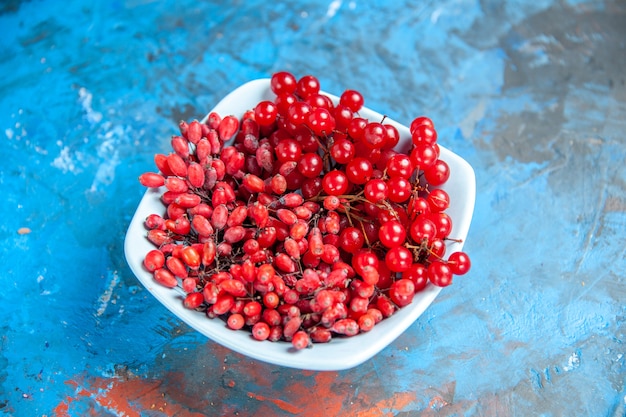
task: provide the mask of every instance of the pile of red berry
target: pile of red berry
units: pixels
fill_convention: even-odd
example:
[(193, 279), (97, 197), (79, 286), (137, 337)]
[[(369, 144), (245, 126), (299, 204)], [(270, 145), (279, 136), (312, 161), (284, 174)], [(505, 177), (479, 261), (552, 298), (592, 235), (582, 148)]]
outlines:
[(351, 336), (371, 330), (374, 325), (409, 303), (429, 283), (442, 287), (451, 284), (453, 276), (467, 273), (471, 260), (463, 251), (444, 256), (452, 225), (446, 210), (451, 202), (448, 194), (440, 187), (450, 176), (449, 165), (439, 158), (436, 129), (428, 117), (417, 117), (410, 125), (412, 143), (406, 153), (395, 150), (401, 138), (397, 129), (385, 120), (368, 120), (358, 115), (364, 100), (359, 92), (347, 89), (336, 103), (321, 92), (318, 78), (309, 75), (296, 79), (290, 72), (276, 72), (270, 80), (275, 99), (260, 102), (240, 118), (210, 113), (204, 121), (180, 122), (180, 134), (171, 137), (172, 153), (154, 155), (158, 172), (143, 173), (138, 180), (146, 187), (163, 187), (164, 214), (152, 214), (146, 218), (147, 238), (157, 247), (145, 255), (144, 265), (158, 283), (168, 287), (181, 287), (186, 294), (184, 306), (224, 319), (230, 329), (248, 329), (256, 340), (290, 341), (297, 350), (317, 342), (328, 342), (335, 335)]

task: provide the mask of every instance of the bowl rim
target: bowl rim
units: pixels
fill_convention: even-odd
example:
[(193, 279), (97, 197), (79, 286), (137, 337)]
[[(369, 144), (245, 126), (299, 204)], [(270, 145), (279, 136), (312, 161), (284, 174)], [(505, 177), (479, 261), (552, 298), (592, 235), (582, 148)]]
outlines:
[[(372, 331), (352, 337), (335, 337), (330, 343), (315, 343), (312, 348), (296, 351), (289, 342), (255, 341), (248, 332), (229, 330), (222, 319), (209, 319), (202, 313), (185, 308), (182, 303), (184, 292), (179, 288), (169, 289), (155, 282), (151, 273), (143, 267), (143, 256), (154, 247), (146, 238), (145, 218), (154, 212), (163, 213), (165, 208), (160, 199), (163, 189), (147, 189), (139, 203), (126, 232), (124, 244), (124, 252), (127, 262), (135, 276), (150, 293), (173, 314), (192, 328), (211, 340), (238, 353), (263, 362), (286, 367), (314, 371), (335, 371), (347, 369), (357, 366), (379, 353), (410, 327), (433, 302), (442, 289), (429, 283), (426, 289), (416, 294), (414, 302), (400, 309), (390, 317), (377, 324)], [(446, 254), (461, 250), (469, 230), (475, 203), (476, 186), (474, 170), (467, 161), (440, 144), (440, 157), (451, 166), (450, 179), (441, 188), (461, 187), (459, 192), (463, 197), (463, 210), (455, 206), (460, 202), (452, 195), (450, 210), (454, 213), (452, 234), (461, 242), (446, 242)], [(262, 78), (245, 83), (226, 95), (202, 120), (203, 122), (212, 111), (224, 116), (230, 114), (241, 117), (251, 104), (274, 97), (270, 89), (270, 78)], [(404, 142), (411, 138), (407, 127), (385, 116), (385, 122), (394, 125), (399, 131)], [(359, 113), (370, 120), (383, 119), (383, 114), (364, 107)], [(338, 96), (322, 91), (333, 100), (338, 101)]]

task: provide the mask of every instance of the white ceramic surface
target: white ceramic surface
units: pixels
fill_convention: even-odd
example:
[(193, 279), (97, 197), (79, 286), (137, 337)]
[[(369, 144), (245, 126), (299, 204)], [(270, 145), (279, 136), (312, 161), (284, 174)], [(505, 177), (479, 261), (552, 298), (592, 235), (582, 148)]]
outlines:
[[(148, 215), (153, 213), (164, 214), (164, 207), (160, 200), (161, 190), (148, 190), (140, 202), (129, 226), (125, 240), (125, 253), (128, 264), (140, 282), (166, 307), (181, 320), (213, 341), (251, 358), (282, 366), (310, 370), (341, 370), (356, 366), (371, 358), (391, 343), (421, 315), (437, 296), (441, 289), (429, 284), (426, 289), (415, 296), (413, 303), (403, 308), (374, 327), (372, 331), (349, 338), (336, 337), (328, 344), (314, 344), (312, 348), (296, 351), (286, 342), (254, 341), (249, 332), (229, 330), (221, 319), (208, 319), (203, 313), (183, 308), (183, 290), (165, 288), (154, 281), (152, 275), (143, 266), (142, 262), (145, 254), (154, 247), (147, 239), (143, 222)], [(475, 203), (475, 175), (470, 165), (462, 158), (440, 145), (441, 149), (440, 157), (449, 164), (452, 174), (443, 187), (451, 197), (451, 205), (447, 212), (451, 217), (453, 224), (451, 236), (465, 241), (469, 228)], [(268, 79), (259, 79), (245, 84), (230, 93), (212, 110), (223, 116), (229, 115), (242, 116), (245, 111), (254, 107), (259, 101), (273, 98)], [(402, 137), (400, 145), (410, 143), (410, 133), (407, 127), (387, 118), (384, 122), (395, 124)], [(371, 120), (381, 120), (383, 115), (368, 109), (361, 109), (360, 115)], [(449, 242), (446, 254), (461, 250), (463, 243)], [(454, 292), (454, 284), (445, 290)], [(329, 95), (333, 100), (337, 100), (336, 96)]]

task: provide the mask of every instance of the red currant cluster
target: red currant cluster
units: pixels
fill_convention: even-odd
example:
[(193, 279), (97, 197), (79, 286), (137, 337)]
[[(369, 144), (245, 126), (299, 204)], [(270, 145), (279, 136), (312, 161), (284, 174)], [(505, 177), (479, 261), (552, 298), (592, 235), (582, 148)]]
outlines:
[(372, 329), (375, 324), (413, 301), (414, 295), (425, 288), (428, 282), (441, 287), (451, 284), (453, 275), (465, 274), (470, 268), (469, 256), (457, 251), (444, 260), (445, 242), (453, 226), (446, 212), (450, 202), (449, 195), (438, 187), (449, 178), (449, 167), (439, 156), (436, 131), (429, 117), (417, 117), (411, 124), (412, 146), (407, 154), (394, 150), (400, 139), (399, 131), (391, 124), (358, 116), (364, 100), (358, 91), (346, 90), (336, 103), (320, 91), (319, 79), (310, 75), (297, 79), (288, 71), (273, 74), (270, 85), (276, 99), (260, 102), (240, 118), (210, 113), (205, 121), (180, 122), (180, 135), (171, 137), (172, 153), (154, 155), (158, 171), (141, 174), (140, 181), (146, 187), (164, 187), (161, 199), (166, 206), (165, 215), (151, 214), (145, 221), (148, 239), (157, 247), (145, 256), (144, 265), (159, 283), (168, 287), (181, 286), (186, 293), (185, 307), (205, 311), (208, 317), (222, 317), (231, 329), (248, 329), (257, 340), (289, 341), (298, 349), (310, 346), (312, 342), (329, 342), (334, 335), (351, 336)]

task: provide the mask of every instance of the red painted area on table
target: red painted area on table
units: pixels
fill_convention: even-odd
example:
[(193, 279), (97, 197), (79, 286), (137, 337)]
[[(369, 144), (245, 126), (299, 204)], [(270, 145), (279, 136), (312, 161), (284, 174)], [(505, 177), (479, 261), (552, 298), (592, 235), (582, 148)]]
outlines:
[(158, 389), (163, 382), (136, 378), (126, 379), (95, 378), (83, 381), (72, 380), (67, 383), (75, 387), (75, 396), (69, 396), (53, 409), (53, 416), (58, 417), (69, 417), (73, 415), (71, 408), (73, 402), (80, 401), (81, 397), (93, 402), (109, 412), (126, 417), (140, 417), (142, 411), (153, 409), (171, 415), (175, 415), (179, 417), (204, 417), (203, 413), (191, 411), (179, 403), (169, 402), (167, 396)]
[(262, 395), (252, 393), (248, 393), (249, 397), (253, 398), (262, 402), (267, 401), (275, 405), (280, 409), (288, 412), (292, 414), (299, 415), (303, 412), (302, 408), (296, 406), (280, 399), (274, 398), (269, 398)]
[[(128, 417), (140, 417), (142, 411), (153, 410), (180, 417), (198, 417), (205, 416), (207, 411), (236, 413), (240, 416), (267, 415), (296, 415), (304, 417), (312, 417), (322, 415), (340, 415), (347, 412), (358, 417), (382, 417), (391, 416), (411, 405), (416, 399), (416, 392), (399, 392), (380, 400), (381, 392), (360, 392), (357, 398), (350, 402), (351, 393), (337, 388), (340, 385), (349, 383), (334, 372), (308, 373), (303, 371), (302, 376), (307, 379), (300, 381), (294, 380), (288, 389), (275, 395), (246, 392), (247, 399), (251, 400), (249, 410), (245, 403), (240, 404), (241, 408), (222, 402), (231, 394), (239, 394), (233, 389), (238, 385), (231, 379), (224, 386), (208, 388), (214, 393), (212, 402), (193, 397), (185, 388), (184, 374), (170, 373), (162, 380), (150, 380), (139, 378), (90, 378), (83, 380), (71, 380), (66, 383), (75, 389), (74, 395), (69, 395), (54, 408), (52, 414), (57, 417), (71, 417), (75, 408), (84, 408), (85, 401), (116, 415)], [(270, 383), (267, 387), (271, 391), (271, 381), (264, 381)], [(92, 413), (96, 412), (90, 407)]]
[[(425, 387), (390, 393), (372, 381), (391, 377), (400, 370), (391, 366), (375, 370), (366, 369), (364, 373), (323, 372), (305, 371), (279, 368), (235, 354), (227, 348), (208, 343), (205, 347), (191, 350), (167, 349), (163, 361), (154, 365), (161, 369), (172, 369), (152, 378), (141, 377), (133, 374), (117, 375), (113, 377), (96, 377), (80, 376), (67, 382), (71, 389), (67, 397), (55, 407), (53, 415), (60, 417), (76, 415), (77, 410), (96, 409), (127, 417), (139, 417), (144, 410), (153, 410), (180, 417), (197, 417), (205, 415), (237, 415), (241, 417), (265, 415), (315, 417), (322, 415), (351, 415), (359, 417), (386, 417), (402, 412), (414, 412), (422, 407), (427, 407), (422, 413), (450, 405), (454, 395), (454, 387), (443, 387), (439, 390)], [(444, 398), (445, 402), (438, 401), (440, 396)]]

